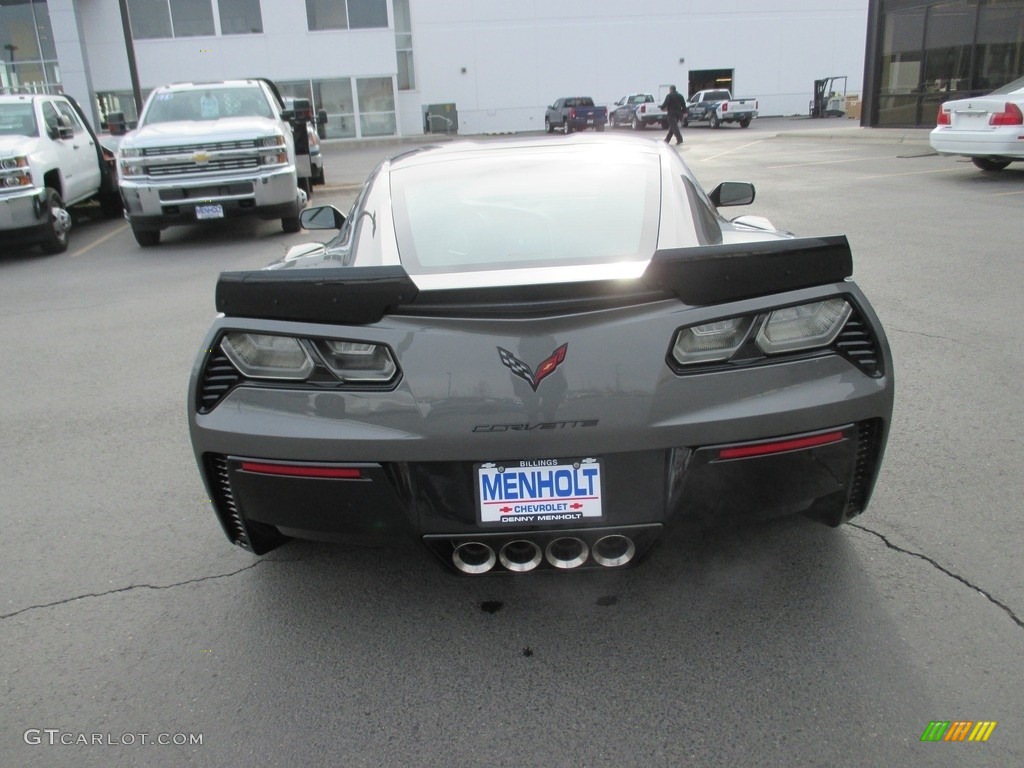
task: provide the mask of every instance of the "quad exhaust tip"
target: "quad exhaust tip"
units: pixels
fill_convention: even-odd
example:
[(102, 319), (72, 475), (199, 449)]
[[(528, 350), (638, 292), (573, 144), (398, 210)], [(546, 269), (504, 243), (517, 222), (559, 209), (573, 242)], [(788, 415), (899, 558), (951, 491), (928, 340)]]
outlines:
[(458, 570), (468, 574), (481, 574), (490, 571), (494, 566), (497, 560), (495, 553), (491, 547), (481, 542), (470, 541), (463, 543), (456, 547), (452, 554), (452, 562)]
[(518, 572), (524, 572), (533, 570), (543, 561), (543, 555), (541, 549), (535, 542), (519, 539), (507, 543), (500, 549), (499, 560), (502, 566), (511, 571)]
[(589, 555), (588, 545), (583, 540), (573, 537), (560, 537), (549, 542), (545, 550), (545, 557), (549, 564), (556, 568), (563, 569), (572, 569), (580, 566), (586, 561)]
[(636, 554), (636, 548), (634, 542), (627, 537), (619, 534), (613, 534), (602, 537), (593, 544), (593, 559), (599, 564), (606, 567), (615, 567), (624, 565), (630, 562)]

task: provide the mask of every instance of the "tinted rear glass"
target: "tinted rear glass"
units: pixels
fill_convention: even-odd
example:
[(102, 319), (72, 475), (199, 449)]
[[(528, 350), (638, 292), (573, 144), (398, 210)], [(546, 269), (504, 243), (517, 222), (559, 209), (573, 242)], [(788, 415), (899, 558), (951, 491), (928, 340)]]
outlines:
[(485, 157), (447, 159), (442, 162), (393, 170), (390, 178), (401, 260), (409, 274), (564, 265), (610, 263), (650, 258), (656, 245), (660, 203), (660, 162), (656, 153), (581, 153), (568, 150), (499, 152)]

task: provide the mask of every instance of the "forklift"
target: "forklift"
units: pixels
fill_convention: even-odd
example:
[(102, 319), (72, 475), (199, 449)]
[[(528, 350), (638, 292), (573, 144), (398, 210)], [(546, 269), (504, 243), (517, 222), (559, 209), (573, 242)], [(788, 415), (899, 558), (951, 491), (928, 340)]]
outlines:
[[(809, 106), (809, 113), (811, 118), (834, 117), (842, 117), (846, 111), (845, 105), (847, 85), (847, 76), (832, 76), (814, 80), (814, 97)], [(842, 93), (840, 94), (837, 88), (838, 81), (842, 81)]]

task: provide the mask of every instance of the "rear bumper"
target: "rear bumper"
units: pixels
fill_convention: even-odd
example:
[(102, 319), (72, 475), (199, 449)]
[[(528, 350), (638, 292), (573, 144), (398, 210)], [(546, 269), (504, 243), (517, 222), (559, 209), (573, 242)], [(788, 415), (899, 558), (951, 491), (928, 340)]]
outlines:
[[(625, 536), (635, 547), (629, 561), (638, 561), (664, 528), (683, 523), (704, 526), (801, 514), (835, 527), (863, 511), (871, 495), (883, 451), (887, 426), (880, 418), (764, 440), (603, 455), (604, 513), (600, 519), (582, 520), (566, 514), (564, 520), (502, 526), (480, 525), (474, 462), (397, 462), (377, 463), (273, 462), (269, 472), (267, 460), (205, 453), (199, 462), (220, 522), (231, 542), (259, 554), (272, 548), (288, 537), (344, 541), (412, 537), (421, 539), (451, 567), (451, 554), (467, 541), (485, 544), (498, 554), (509, 541), (537, 542), (542, 552), (553, 539), (572, 538), (584, 541), (590, 551), (599, 538), (610, 535)], [(609, 567), (588, 554), (577, 567)], [(534, 567), (561, 567), (545, 558)], [(500, 558), (492, 566), (497, 572), (503, 568)]]
[(987, 131), (959, 131), (943, 127), (932, 130), (929, 136), (931, 147), (940, 154), (973, 157), (998, 157), (1007, 159), (1024, 160), (1024, 129), (1006, 133)]

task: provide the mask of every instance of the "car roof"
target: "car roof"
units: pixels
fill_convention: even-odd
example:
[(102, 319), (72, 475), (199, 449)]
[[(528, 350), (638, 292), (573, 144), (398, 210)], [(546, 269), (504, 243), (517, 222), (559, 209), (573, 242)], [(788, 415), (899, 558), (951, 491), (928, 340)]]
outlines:
[(489, 140), (463, 139), (415, 148), (388, 158), (389, 170), (429, 164), (445, 160), (491, 156), (499, 152), (530, 154), (541, 152), (569, 152), (582, 155), (592, 155), (597, 163), (602, 154), (609, 152), (630, 152), (640, 154), (662, 154), (668, 146), (645, 138), (624, 135), (579, 133), (569, 137), (558, 136), (539, 138), (510, 138)]

